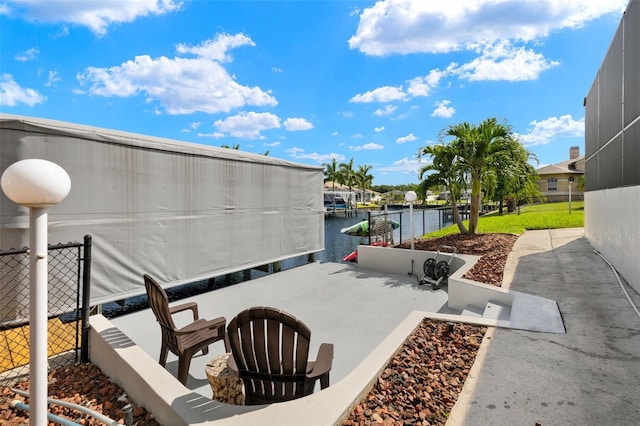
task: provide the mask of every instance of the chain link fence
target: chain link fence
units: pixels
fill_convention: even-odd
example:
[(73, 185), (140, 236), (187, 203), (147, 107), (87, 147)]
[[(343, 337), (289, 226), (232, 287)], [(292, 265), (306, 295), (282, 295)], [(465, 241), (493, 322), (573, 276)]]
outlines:
[[(91, 236), (85, 236), (83, 243), (74, 242), (65, 244), (49, 245), (48, 252), (48, 351), (49, 368), (52, 369), (88, 360), (89, 279), (91, 255)], [(30, 298), (29, 249), (25, 248), (0, 251), (0, 385), (8, 386), (27, 377), (29, 372), (29, 308)]]

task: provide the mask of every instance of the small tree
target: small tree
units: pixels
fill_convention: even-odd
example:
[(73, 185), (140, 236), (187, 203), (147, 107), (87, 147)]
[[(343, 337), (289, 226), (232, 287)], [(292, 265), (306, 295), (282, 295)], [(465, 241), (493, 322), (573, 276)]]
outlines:
[(489, 118), (477, 125), (473, 125), (466, 122), (450, 126), (443, 132), (443, 136), (452, 136), (451, 145), (462, 168), (469, 173), (471, 186), (471, 204), (468, 233), (476, 234), (479, 217), (479, 210), (482, 194), (482, 184), (485, 174), (490, 171), (493, 163), (492, 157), (508, 148), (503, 142), (506, 138), (511, 137), (511, 126), (499, 123), (495, 118)]
[(350, 192), (348, 202), (350, 206), (352, 201), (351, 198), (352, 187), (356, 184), (356, 174), (353, 168), (353, 157), (351, 160), (347, 163), (341, 163), (338, 167), (341, 183), (348, 186)]
[(462, 221), (457, 204), (457, 201), (460, 197), (462, 189), (466, 187), (465, 174), (456, 161), (456, 154), (452, 146), (448, 145), (431, 145), (421, 149), (418, 154), (420, 158), (424, 156), (430, 156), (431, 160), (431, 164), (426, 165), (419, 170), (419, 177), (422, 181), (420, 185), (426, 196), (426, 189), (442, 185), (449, 191), (451, 200), (453, 220), (462, 235), (468, 232)]
[(324, 163), (323, 166), (325, 167), (324, 174), (324, 182), (332, 181), (332, 189), (335, 189), (335, 183), (339, 175), (337, 160), (333, 157), (331, 163)]
[(542, 196), (537, 185), (538, 176), (530, 161), (538, 162), (537, 156), (525, 148), (516, 138), (506, 138), (502, 141), (504, 145), (503, 149), (490, 158), (491, 166), (484, 176), (483, 186), (486, 198), (499, 202), (499, 214), (502, 214), (505, 201), (509, 206), (524, 198), (530, 199)]
[(373, 167), (369, 165), (359, 165), (355, 175), (356, 177), (356, 182), (362, 191), (362, 201), (365, 205), (366, 195), (366, 190), (369, 188), (373, 181), (373, 175), (369, 174), (369, 172)]

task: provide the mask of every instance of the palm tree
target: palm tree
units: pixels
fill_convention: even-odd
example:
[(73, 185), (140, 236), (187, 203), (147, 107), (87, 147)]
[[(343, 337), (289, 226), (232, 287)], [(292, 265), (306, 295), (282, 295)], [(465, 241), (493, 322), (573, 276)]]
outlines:
[(239, 150), (240, 145), (239, 143), (237, 144), (232, 145), (234, 146), (230, 146), (225, 144), (221, 145), (222, 148), (232, 149), (235, 150)]
[(479, 217), (479, 210), (482, 193), (482, 184), (484, 175), (491, 170), (492, 158), (506, 149), (506, 144), (502, 143), (507, 137), (511, 137), (511, 127), (507, 124), (498, 123), (495, 117), (484, 120), (477, 126), (466, 122), (449, 126), (442, 134), (455, 137), (451, 144), (461, 164), (470, 175), (471, 187), (471, 207), (468, 233), (476, 234)]
[[(432, 145), (423, 148), (419, 151), (418, 156), (420, 158), (426, 155), (431, 156), (431, 163), (422, 167), (419, 172), (420, 186), (422, 191), (426, 194), (427, 189), (435, 186), (442, 185), (449, 191), (452, 207), (453, 222), (456, 223), (461, 234), (466, 234), (467, 230), (462, 221), (456, 201), (460, 198), (462, 188), (466, 188), (465, 175), (464, 170), (460, 169), (459, 165), (456, 161), (456, 153), (451, 145)], [(423, 178), (427, 172), (434, 172), (427, 175), (423, 181)]]
[(366, 195), (366, 189), (371, 186), (374, 176), (368, 173), (373, 167), (369, 165), (359, 165), (357, 170), (355, 173), (355, 181), (362, 191), (362, 201), (365, 205)]
[(324, 163), (323, 166), (325, 167), (324, 176), (324, 182), (332, 181), (332, 189), (335, 189), (335, 183), (338, 178), (339, 173), (337, 161), (334, 157), (330, 163)]
[(353, 168), (353, 157), (348, 163), (341, 163), (338, 167), (339, 171), (340, 179), (343, 184), (348, 186), (350, 191), (348, 203), (351, 205), (351, 194), (353, 185), (355, 185), (356, 181), (355, 172)]
[(534, 167), (529, 163), (533, 161), (539, 163), (536, 155), (527, 149), (516, 139), (512, 137), (504, 138), (505, 149), (492, 157), (491, 169), (485, 174), (483, 184), (485, 196), (499, 203), (499, 214), (502, 215), (504, 202), (507, 201), (511, 212), (513, 203), (524, 198), (539, 198), (543, 195), (539, 191), (537, 182), (538, 177)]

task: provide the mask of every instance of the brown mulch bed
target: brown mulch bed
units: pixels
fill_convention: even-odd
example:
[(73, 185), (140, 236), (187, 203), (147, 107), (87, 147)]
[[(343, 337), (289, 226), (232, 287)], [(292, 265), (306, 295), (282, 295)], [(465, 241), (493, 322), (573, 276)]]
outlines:
[[(62, 367), (51, 371), (48, 378), (48, 397), (59, 400), (83, 406), (124, 424), (124, 418), (123, 407), (129, 403), (125, 391), (111, 381), (99, 368), (92, 364), (80, 364), (74, 366)], [(28, 398), (16, 394), (6, 387), (0, 396), (0, 425), (9, 425), (14, 426), (30, 424), (28, 412), (9, 407), (11, 400), (18, 400), (28, 404)], [(65, 418), (82, 425), (103, 425), (88, 414), (82, 413), (73, 409), (57, 405), (51, 404), (48, 411), (55, 415)], [(159, 425), (144, 408), (132, 403), (133, 424), (154, 426)], [(13, 388), (28, 391), (29, 387), (29, 381), (17, 383)]]
[[(485, 332), (486, 328), (462, 324), (455, 324), (451, 333), (447, 323), (425, 320), (389, 363), (370, 392), (353, 410), (343, 424), (352, 426), (377, 424), (394, 425), (439, 425), (444, 424), (463, 386)], [(83, 405), (123, 423), (123, 408), (127, 403), (122, 389), (113, 383), (92, 363), (56, 369), (49, 374), (49, 397)], [(471, 236), (455, 234), (441, 238), (415, 241), (414, 249), (435, 251), (439, 245), (455, 246), (458, 253), (482, 256), (476, 266), (467, 272), (463, 277), (499, 287), (507, 257), (518, 236), (507, 234), (479, 234)], [(0, 425), (13, 426), (28, 424), (28, 413), (13, 409), (8, 405), (15, 399), (28, 402), (28, 398), (17, 395), (8, 388), (3, 388), (0, 397)], [(60, 406), (50, 405), (50, 412), (84, 425), (102, 425), (91, 417)], [(154, 426), (158, 424), (144, 408), (133, 404), (134, 424)], [(28, 382), (20, 382), (13, 387), (28, 390)], [(408, 249), (411, 244), (405, 243), (401, 246)]]
[(450, 325), (443, 322), (425, 320), (417, 330), (405, 342), (402, 348), (391, 360), (378, 379), (373, 388), (361, 402), (357, 404), (343, 424), (347, 426), (380, 424), (389, 425), (442, 425), (446, 423), (449, 414), (458, 398), (487, 328), (463, 324)]

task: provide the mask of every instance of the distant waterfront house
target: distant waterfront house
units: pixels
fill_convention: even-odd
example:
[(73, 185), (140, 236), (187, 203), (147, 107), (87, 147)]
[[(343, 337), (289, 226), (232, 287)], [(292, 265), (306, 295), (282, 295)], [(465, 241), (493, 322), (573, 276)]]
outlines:
[(583, 200), (583, 192), (578, 189), (578, 183), (580, 179), (584, 174), (585, 166), (585, 157), (580, 154), (579, 146), (571, 146), (569, 154), (569, 159), (562, 162), (540, 168), (536, 171), (539, 177), (539, 190), (545, 196), (547, 201), (568, 201), (571, 188), (571, 200)]
[(348, 186), (332, 181), (325, 181), (323, 187), (324, 194), (334, 194), (344, 199), (347, 203), (355, 206), (356, 203), (369, 203), (373, 200), (380, 197), (380, 194), (369, 189), (365, 190), (365, 201), (362, 200), (363, 195), (362, 190), (355, 186), (349, 188)]

